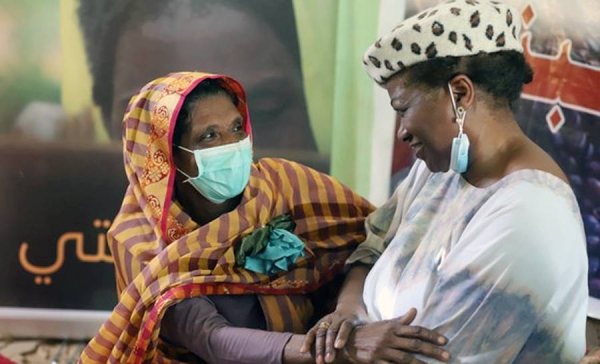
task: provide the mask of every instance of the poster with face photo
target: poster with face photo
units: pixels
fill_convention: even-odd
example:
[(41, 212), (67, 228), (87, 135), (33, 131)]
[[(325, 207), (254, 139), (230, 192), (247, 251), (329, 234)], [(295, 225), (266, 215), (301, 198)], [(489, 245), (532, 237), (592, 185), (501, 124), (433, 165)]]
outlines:
[[(41, 317), (51, 325), (71, 321), (71, 326), (62, 329), (65, 337), (91, 336), (117, 302), (113, 262), (105, 235), (120, 207), (128, 183), (123, 167), (121, 122), (130, 97), (149, 81), (175, 71), (198, 71), (226, 74), (238, 80), (247, 89), (255, 159), (266, 156), (292, 159), (324, 172), (330, 171), (326, 122), (311, 120), (305, 88), (293, 0), (216, 1), (212, 0), (127, 0), (91, 1), (76, 0), (18, 1), (0, 0), (0, 207), (0, 292), (0, 335), (32, 336), (61, 331), (60, 325), (47, 332), (42, 325), (28, 323), (34, 317)], [(92, 322), (91, 326), (77, 326), (77, 322)]]
[[(565, 1), (527, 0), (505, 0), (511, 5), (520, 10), (523, 21), (523, 44), (526, 56), (535, 73), (533, 82), (525, 86), (521, 99), (514, 108), (517, 120), (527, 135), (551, 155), (566, 173), (577, 197), (583, 218), (589, 259), (590, 316), (600, 319), (600, 87), (600, 24), (597, 20), (600, 15), (600, 2), (588, 0)], [(396, 140), (392, 171), (392, 183), (397, 183), (414, 158), (409, 150)], [(428, 7), (441, 2), (433, 0), (406, 0), (406, 18), (411, 16)]]

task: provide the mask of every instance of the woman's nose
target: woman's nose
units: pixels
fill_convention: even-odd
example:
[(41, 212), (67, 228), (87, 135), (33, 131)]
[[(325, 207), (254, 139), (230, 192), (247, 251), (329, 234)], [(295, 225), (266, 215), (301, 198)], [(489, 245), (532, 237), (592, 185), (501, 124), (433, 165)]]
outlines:
[(229, 133), (223, 137), (223, 144), (228, 144), (235, 143), (241, 140), (238, 134), (234, 133)]
[(399, 141), (408, 141), (408, 140), (410, 137), (410, 135), (405, 128), (403, 123), (400, 123), (400, 125), (398, 128), (396, 136)]

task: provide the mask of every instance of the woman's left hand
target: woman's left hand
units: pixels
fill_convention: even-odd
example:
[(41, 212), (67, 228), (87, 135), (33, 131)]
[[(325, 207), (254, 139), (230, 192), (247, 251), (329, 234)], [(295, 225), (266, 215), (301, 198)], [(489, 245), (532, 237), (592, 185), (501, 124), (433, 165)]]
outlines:
[(445, 362), (450, 359), (450, 353), (441, 347), (447, 343), (447, 338), (432, 330), (417, 326), (410, 326), (416, 315), (416, 309), (412, 308), (404, 316), (394, 319), (372, 323), (355, 328), (347, 345), (345, 352), (347, 359), (354, 363), (424, 363), (412, 354), (418, 354)]

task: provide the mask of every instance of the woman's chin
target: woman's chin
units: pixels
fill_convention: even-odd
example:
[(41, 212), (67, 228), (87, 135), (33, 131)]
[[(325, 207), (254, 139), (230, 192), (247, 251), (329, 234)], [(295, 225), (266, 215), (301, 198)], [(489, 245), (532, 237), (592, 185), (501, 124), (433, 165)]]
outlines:
[(427, 167), (431, 172), (436, 173), (444, 173), (448, 171), (449, 171), (449, 165), (441, 165), (437, 163), (433, 163), (428, 160), (424, 159), (422, 159), (425, 163)]

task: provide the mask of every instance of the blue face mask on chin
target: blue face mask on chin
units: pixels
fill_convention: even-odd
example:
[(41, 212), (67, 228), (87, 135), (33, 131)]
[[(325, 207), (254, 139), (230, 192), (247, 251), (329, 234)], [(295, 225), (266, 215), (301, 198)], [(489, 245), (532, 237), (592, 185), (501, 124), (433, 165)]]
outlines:
[(176, 169), (188, 178), (183, 183), (189, 183), (201, 194), (213, 203), (221, 204), (227, 200), (237, 196), (243, 191), (248, 183), (251, 171), (252, 157), (252, 147), (249, 136), (238, 142), (210, 148), (192, 150), (179, 146), (177, 147), (183, 150), (194, 154), (198, 170), (198, 176), (192, 178), (187, 174), (178, 168)]

